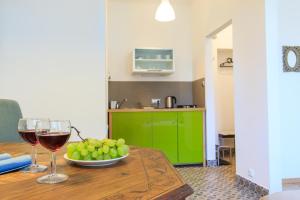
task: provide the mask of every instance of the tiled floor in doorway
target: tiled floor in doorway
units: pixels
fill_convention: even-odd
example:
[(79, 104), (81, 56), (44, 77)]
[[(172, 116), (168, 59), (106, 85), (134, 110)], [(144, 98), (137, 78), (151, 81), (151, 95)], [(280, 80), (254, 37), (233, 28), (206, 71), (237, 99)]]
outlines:
[(247, 188), (243, 188), (238, 186), (236, 182), (235, 175), (235, 168), (231, 165), (225, 165), (227, 166), (213, 167), (177, 167), (177, 169), (182, 176), (185, 181), (194, 189), (194, 194), (187, 198), (187, 200), (259, 200), (260, 196), (256, 193)]

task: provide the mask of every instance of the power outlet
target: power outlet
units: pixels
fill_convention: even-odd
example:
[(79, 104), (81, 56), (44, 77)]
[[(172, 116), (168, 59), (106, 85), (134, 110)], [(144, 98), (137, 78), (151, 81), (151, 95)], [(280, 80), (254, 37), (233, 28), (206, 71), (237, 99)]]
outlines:
[(248, 171), (248, 177), (252, 179), (253, 179), (255, 175), (255, 171), (253, 169), (249, 168)]
[(152, 99), (151, 103), (154, 105), (159, 105), (161, 101), (161, 99)]

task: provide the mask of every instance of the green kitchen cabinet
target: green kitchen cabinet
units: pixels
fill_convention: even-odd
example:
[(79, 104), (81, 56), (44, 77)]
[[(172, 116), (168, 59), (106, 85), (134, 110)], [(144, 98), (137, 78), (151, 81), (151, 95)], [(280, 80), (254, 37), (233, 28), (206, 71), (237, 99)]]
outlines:
[(203, 163), (203, 112), (178, 112), (178, 163)]
[(141, 147), (151, 147), (153, 146), (152, 135), (152, 115), (151, 113), (143, 112), (137, 112), (131, 113), (122, 112), (118, 113), (113, 113), (112, 116), (112, 133), (113, 131), (112, 138), (114, 139), (123, 138), (125, 139), (127, 144), (136, 146)]
[(203, 111), (163, 111), (143, 112), (114, 112), (110, 113), (111, 136), (113, 139), (124, 138), (127, 144), (140, 147), (148, 147), (158, 149), (162, 151), (170, 161), (173, 164), (198, 164), (204, 162), (203, 139), (204, 130), (203, 123), (204, 118)]
[(171, 163), (175, 164), (178, 162), (177, 139), (177, 112), (153, 112), (152, 118), (153, 128), (153, 147), (162, 151), (170, 161)]

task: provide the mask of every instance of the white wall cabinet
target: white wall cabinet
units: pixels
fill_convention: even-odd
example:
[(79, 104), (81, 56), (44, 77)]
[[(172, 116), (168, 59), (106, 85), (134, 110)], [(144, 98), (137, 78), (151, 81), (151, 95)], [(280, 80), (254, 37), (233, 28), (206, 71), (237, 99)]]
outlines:
[(167, 49), (141, 48), (137, 48), (133, 50), (133, 70), (132, 68), (133, 73), (149, 73), (166, 74), (170, 74), (174, 72), (175, 72), (174, 56), (174, 52), (173, 49)]

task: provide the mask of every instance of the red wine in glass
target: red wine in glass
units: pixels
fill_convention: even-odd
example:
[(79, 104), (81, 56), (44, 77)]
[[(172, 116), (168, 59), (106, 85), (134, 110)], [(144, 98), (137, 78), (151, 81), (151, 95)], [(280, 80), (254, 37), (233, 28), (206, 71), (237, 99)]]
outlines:
[(35, 132), (35, 130), (29, 130), (21, 131), (22, 130), (18, 131), (20, 136), (22, 137), (22, 139), (28, 143), (29, 143), (34, 146), (38, 144), (38, 142)]
[(32, 156), (31, 154), (32, 159), (32, 163), (29, 167), (22, 169), (23, 172), (27, 172), (34, 173), (46, 171), (47, 167), (42, 165), (38, 165), (36, 161), (37, 154), (36, 151), (36, 147), (39, 142), (38, 142), (35, 129), (37, 122), (39, 122), (44, 123), (49, 121), (48, 119), (30, 118), (20, 118), (18, 124), (18, 132), (21, 138), (26, 142), (30, 144), (31, 144), (32, 148)]
[(54, 152), (60, 149), (68, 140), (70, 136), (70, 134), (68, 131), (67, 133), (61, 132), (52, 132), (50, 135), (46, 134), (39, 135), (38, 138), (39, 141), (42, 146), (53, 152)]
[(67, 180), (68, 176), (64, 174), (60, 174), (56, 173), (56, 151), (58, 151), (68, 140), (71, 134), (71, 124), (69, 120), (51, 120), (47, 124), (37, 123), (36, 128), (36, 134), (40, 144), (51, 152), (50, 173), (50, 174), (40, 177), (36, 180), (40, 183), (49, 184), (53, 184), (62, 182)]

